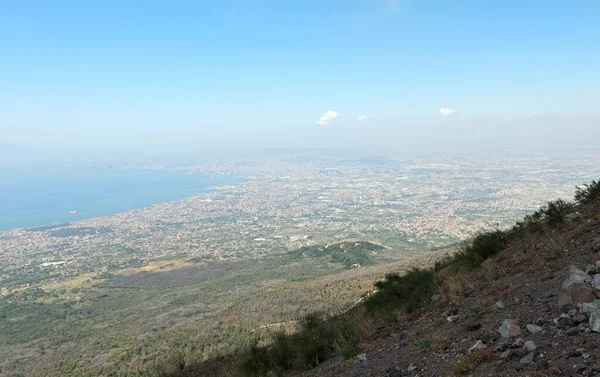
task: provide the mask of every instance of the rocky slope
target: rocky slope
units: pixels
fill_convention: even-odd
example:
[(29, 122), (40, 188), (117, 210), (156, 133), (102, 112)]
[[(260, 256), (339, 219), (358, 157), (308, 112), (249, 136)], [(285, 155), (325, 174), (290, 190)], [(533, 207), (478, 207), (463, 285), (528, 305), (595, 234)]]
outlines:
[(404, 318), (393, 325), (382, 326), (363, 343), (364, 352), (349, 360), (335, 359), (327, 361), (302, 376), (410, 376), (416, 377), (466, 375), (473, 376), (589, 376), (600, 375), (600, 240), (600, 205), (590, 204), (567, 216), (561, 224), (553, 227), (545, 226), (539, 231), (528, 231), (511, 239), (507, 248), (495, 257), (488, 260), (476, 271), (454, 272), (444, 278), (440, 294), (435, 296), (429, 307)]

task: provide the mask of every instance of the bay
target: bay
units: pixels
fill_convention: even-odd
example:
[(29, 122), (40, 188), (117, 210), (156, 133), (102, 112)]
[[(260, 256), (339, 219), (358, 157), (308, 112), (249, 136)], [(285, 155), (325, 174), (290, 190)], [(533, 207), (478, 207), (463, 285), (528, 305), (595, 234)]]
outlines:
[[(192, 174), (183, 170), (163, 170), (69, 169), (39, 167), (35, 168), (0, 168), (0, 231), (18, 228), (40, 226), (48, 224), (73, 221), (111, 215), (160, 203), (179, 200), (210, 192), (217, 186), (235, 184), (241, 180), (235, 175)], [(75, 215), (70, 211), (78, 211)]]

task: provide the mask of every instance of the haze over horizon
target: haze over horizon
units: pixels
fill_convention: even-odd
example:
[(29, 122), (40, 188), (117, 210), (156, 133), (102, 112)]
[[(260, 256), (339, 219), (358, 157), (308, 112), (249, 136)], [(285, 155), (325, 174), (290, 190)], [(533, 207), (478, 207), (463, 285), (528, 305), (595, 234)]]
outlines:
[(287, 2), (180, 1), (169, 5), (136, 1), (89, 3), (66, 1), (31, 5), (26, 2), (8, 1), (0, 4), (0, 81), (4, 90), (0, 94), (0, 142), (6, 155), (25, 150), (46, 156), (90, 156), (135, 155), (154, 156), (195, 153), (199, 150), (239, 150), (261, 148), (347, 148), (393, 150), (409, 148), (470, 148), (595, 149), (600, 135), (598, 104), (600, 80), (597, 74), (600, 2), (588, 1), (573, 3), (558, 1), (509, 1), (493, 6), (476, 1), (463, 2), (394, 0), (337, 2)]

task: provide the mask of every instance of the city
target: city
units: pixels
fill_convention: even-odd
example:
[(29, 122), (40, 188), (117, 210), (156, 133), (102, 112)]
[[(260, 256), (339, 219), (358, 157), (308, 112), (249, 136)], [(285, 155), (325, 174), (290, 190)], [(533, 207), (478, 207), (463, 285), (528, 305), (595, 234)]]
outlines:
[(180, 201), (160, 204), (107, 217), (27, 229), (17, 229), (0, 234), (1, 265), (0, 286), (4, 293), (23, 284), (39, 284), (64, 280), (83, 274), (96, 275), (175, 255), (206, 259), (227, 260), (254, 258), (281, 253), (304, 246), (356, 239), (368, 240), (401, 250), (416, 252), (451, 246), (485, 229), (507, 226), (551, 199), (571, 197), (576, 185), (591, 180), (597, 161), (588, 158), (561, 160), (538, 158), (460, 158), (448, 159), (387, 160), (375, 163), (331, 158), (305, 162), (294, 162), (284, 158), (252, 161), (248, 163), (225, 163), (192, 168), (193, 172), (240, 175), (244, 182), (233, 186), (217, 187), (213, 193)]

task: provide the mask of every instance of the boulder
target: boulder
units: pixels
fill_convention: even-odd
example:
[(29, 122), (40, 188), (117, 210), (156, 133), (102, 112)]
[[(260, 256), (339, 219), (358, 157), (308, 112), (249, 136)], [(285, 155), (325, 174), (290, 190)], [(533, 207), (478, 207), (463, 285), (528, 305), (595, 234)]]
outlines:
[(572, 303), (575, 307), (580, 304), (591, 302), (597, 299), (593, 292), (585, 285), (578, 283), (574, 283), (571, 287), (571, 293)]
[(600, 310), (595, 310), (590, 313), (589, 322), (589, 326), (591, 330), (596, 332), (600, 332)]
[(600, 310), (600, 300), (594, 300), (594, 301), (587, 303), (583, 303), (582, 305), (581, 312), (584, 313), (589, 314), (594, 311), (599, 310)]
[(503, 309), (505, 308), (505, 305), (503, 301), (501, 300), (497, 301), (495, 304), (498, 308)]
[(574, 266), (570, 265), (566, 270), (565, 279), (562, 284), (560, 293), (558, 299), (558, 306), (562, 312), (566, 312), (574, 308), (579, 304), (587, 302), (593, 301), (595, 296), (593, 295), (591, 287), (592, 278), (588, 274)]
[(595, 274), (592, 281), (592, 286), (594, 293), (598, 296), (600, 292), (600, 274)]
[(542, 332), (544, 330), (539, 326), (531, 324), (528, 324), (527, 327), (527, 329), (530, 333), (535, 334)]
[(519, 326), (513, 321), (509, 319), (505, 319), (500, 327), (498, 331), (502, 337), (507, 338), (519, 336), (521, 334), (521, 330)]
[(591, 281), (591, 277), (586, 273), (573, 265), (569, 265), (567, 268), (565, 281), (563, 283), (563, 287), (569, 286), (573, 283), (582, 283)]

